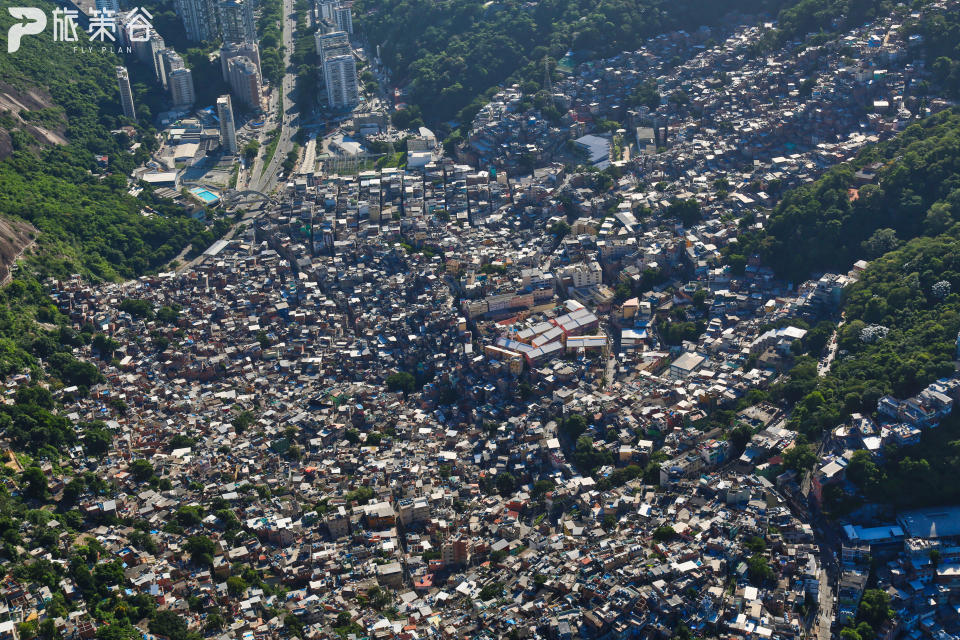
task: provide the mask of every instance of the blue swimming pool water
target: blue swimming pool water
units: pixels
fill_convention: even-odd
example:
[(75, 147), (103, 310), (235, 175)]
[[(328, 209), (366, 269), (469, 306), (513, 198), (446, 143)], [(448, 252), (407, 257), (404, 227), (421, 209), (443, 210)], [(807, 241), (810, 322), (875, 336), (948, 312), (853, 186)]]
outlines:
[(191, 191), (195, 195), (205, 202), (210, 203), (219, 200), (218, 196), (208, 190), (204, 189), (197, 188)]

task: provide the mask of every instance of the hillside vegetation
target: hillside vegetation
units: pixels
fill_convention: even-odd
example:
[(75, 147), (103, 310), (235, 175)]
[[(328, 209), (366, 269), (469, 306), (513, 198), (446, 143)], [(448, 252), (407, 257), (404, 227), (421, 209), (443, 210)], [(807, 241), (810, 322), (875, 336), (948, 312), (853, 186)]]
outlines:
[(891, 0), (800, 0), (785, 5), (778, 15), (776, 28), (765, 34), (764, 38), (753, 46), (755, 52), (771, 49), (791, 41), (803, 40), (806, 36), (811, 35), (826, 38), (865, 23), (878, 17), (889, 15), (898, 3)]
[[(96, 366), (73, 357), (73, 348), (100, 338), (91, 325), (76, 333), (56, 308), (41, 284), (41, 278), (79, 273), (94, 279), (117, 279), (133, 277), (161, 268), (191, 243), (204, 249), (224, 227), (222, 221), (210, 228), (188, 216), (179, 206), (154, 197), (148, 188), (138, 198), (128, 194), (127, 175), (157, 147), (156, 133), (145, 118), (133, 123), (122, 116), (114, 67), (127, 61), (111, 53), (74, 54), (70, 43), (51, 43), (48, 37), (24, 37), (19, 52), (0, 56), (0, 143), (6, 141), (9, 155), (0, 161), (0, 249), (3, 260), (12, 259), (25, 244), (36, 243), (9, 285), (0, 290), (0, 380), (28, 370), (32, 380), (48, 382), (53, 389), (77, 385), (81, 394), (102, 378)], [(61, 446), (77, 442), (73, 425), (54, 414), (54, 403), (48, 391), (30, 386), (0, 411), (0, 432), (21, 452), (55, 460), (62, 452)], [(0, 50), (6, 50), (5, 38), (13, 17), (4, 11), (0, 15)], [(133, 125), (139, 148), (125, 132), (111, 133), (124, 125)], [(54, 132), (63, 139), (53, 141), (38, 133), (42, 129)], [(36, 3), (49, 13), (56, 6), (47, 0)], [(97, 161), (97, 156), (108, 156), (106, 167)]]
[(910, 25), (912, 31), (922, 36), (924, 52), (930, 66), (935, 81), (943, 87), (948, 95), (954, 98), (960, 97), (960, 15), (955, 11), (934, 11), (926, 14), (920, 22)]
[[(878, 399), (887, 392), (903, 399), (915, 394), (932, 381), (955, 372), (953, 358), (956, 338), (960, 327), (960, 226), (954, 226), (950, 231), (935, 237), (918, 238), (873, 262), (858, 283), (850, 287), (845, 307), (846, 321), (839, 331), (839, 347), (848, 354), (836, 362), (826, 377), (817, 379), (815, 362), (803, 362), (792, 371), (790, 381), (779, 389), (785, 399), (799, 401), (791, 420), (794, 427), (813, 438), (843, 422), (853, 412), (874, 413)], [(890, 330), (885, 337), (872, 339), (864, 327), (878, 325)]]
[[(791, 424), (813, 439), (822, 429), (832, 429), (848, 418), (851, 412), (875, 413), (877, 399), (888, 392), (901, 399), (914, 395), (933, 380), (954, 374), (955, 339), (960, 331), (960, 224), (935, 237), (919, 237), (872, 263), (859, 282), (851, 287), (846, 308), (847, 321), (840, 330), (840, 347), (850, 353), (835, 364), (829, 374), (818, 381), (809, 369), (793, 372), (791, 381), (782, 389), (785, 395), (799, 400)], [(848, 478), (860, 486), (869, 499), (899, 506), (947, 503), (960, 499), (960, 487), (950, 480), (960, 463), (960, 413), (956, 412), (936, 429), (924, 430), (921, 445), (886, 451), (884, 465), (870, 460), (866, 454), (858, 454), (848, 472)], [(871, 340), (864, 327), (879, 325), (889, 330), (885, 337)]]
[[(756, 253), (783, 278), (794, 281), (806, 279), (812, 271), (848, 270), (857, 259), (878, 257), (905, 241), (922, 234), (934, 235), (947, 230), (960, 215), (960, 113), (953, 109), (917, 122), (889, 141), (864, 149), (853, 162), (834, 168), (819, 180), (789, 192), (775, 208), (764, 230), (744, 235), (739, 244), (727, 251), (747, 257)], [(859, 169), (877, 165), (875, 184), (858, 185), (854, 175)]]
[[(158, 146), (154, 131), (147, 122), (129, 122), (122, 116), (114, 67), (125, 61), (110, 53), (74, 54), (70, 43), (52, 43), (40, 36), (24, 38), (19, 52), (0, 56), (0, 75), (14, 92), (39, 92), (50, 96), (53, 105), (40, 112), (7, 107), (0, 115), (0, 136), (9, 139), (12, 154), (0, 163), (0, 216), (26, 220), (40, 231), (37, 240), (41, 258), (30, 259), (32, 268), (40, 275), (68, 275), (77, 271), (96, 278), (111, 279), (133, 277), (158, 268), (176, 256), (192, 239), (201, 245), (210, 240), (204, 224), (186, 216), (180, 208), (151, 197), (149, 190), (137, 199), (128, 194), (126, 176)], [(44, 121), (62, 133), (67, 145), (48, 145), (38, 138), (25, 122)], [(110, 132), (125, 124), (134, 125), (141, 145), (134, 151), (128, 151), (132, 142), (126, 134)], [(0, 49), (5, 49), (6, 32), (13, 20), (6, 12), (0, 15)], [(97, 155), (109, 156), (106, 170), (97, 163)], [(45, 1), (39, 4), (49, 11), (55, 6)]]
[[(799, 357), (787, 380), (772, 389), (772, 398), (794, 405), (789, 424), (811, 442), (848, 420), (853, 412), (875, 415), (878, 398), (888, 393), (902, 399), (915, 395), (933, 380), (955, 374), (956, 341), (960, 323), (960, 112), (948, 111), (914, 124), (890, 141), (865, 149), (854, 162), (834, 169), (818, 181), (790, 192), (774, 211), (765, 231), (745, 237), (734, 252), (757, 253), (782, 276), (801, 280), (814, 270), (835, 269), (846, 272), (857, 258), (868, 257), (871, 263), (856, 283), (847, 289), (843, 308), (846, 320), (837, 333), (840, 356), (825, 377), (818, 377), (815, 358)], [(956, 486), (947, 481), (960, 463), (960, 416), (956, 413), (937, 429), (925, 430), (921, 445), (885, 451), (882, 464), (859, 452), (847, 474), (868, 499), (897, 506), (944, 503), (960, 499)], [(876, 184), (862, 185), (851, 199), (855, 169), (878, 165)], [(832, 489), (826, 496), (828, 510), (850, 508), (851, 502)]]

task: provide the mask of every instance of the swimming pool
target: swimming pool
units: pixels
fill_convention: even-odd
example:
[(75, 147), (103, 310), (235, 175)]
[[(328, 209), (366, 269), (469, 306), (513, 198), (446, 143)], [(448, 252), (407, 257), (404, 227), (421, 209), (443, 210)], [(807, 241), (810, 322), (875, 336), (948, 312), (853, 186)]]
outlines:
[(191, 193), (195, 195), (207, 204), (212, 204), (218, 202), (221, 197), (210, 190), (199, 187), (196, 187), (191, 189)]

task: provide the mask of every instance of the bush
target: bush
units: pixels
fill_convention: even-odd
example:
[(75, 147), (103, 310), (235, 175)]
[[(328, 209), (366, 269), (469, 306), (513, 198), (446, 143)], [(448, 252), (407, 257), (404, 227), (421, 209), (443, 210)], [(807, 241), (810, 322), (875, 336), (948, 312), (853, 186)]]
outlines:
[(395, 392), (401, 391), (406, 395), (412, 392), (415, 386), (415, 378), (410, 374), (406, 372), (396, 372), (387, 377), (386, 382), (388, 389)]
[(653, 534), (653, 539), (657, 542), (668, 542), (674, 539), (677, 535), (674, 529), (668, 525), (657, 527)]
[(498, 582), (494, 582), (484, 586), (479, 593), (479, 597), (481, 601), (488, 601), (499, 596), (502, 592), (502, 583)]

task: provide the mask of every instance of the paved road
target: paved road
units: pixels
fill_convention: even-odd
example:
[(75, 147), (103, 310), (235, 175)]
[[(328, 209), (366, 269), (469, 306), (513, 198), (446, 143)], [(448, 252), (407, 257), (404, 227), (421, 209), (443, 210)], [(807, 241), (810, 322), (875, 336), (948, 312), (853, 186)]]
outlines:
[(611, 355), (608, 359), (606, 364), (604, 378), (608, 387), (615, 383), (617, 370), (619, 366), (619, 362), (616, 357), (616, 355)]
[(828, 373), (831, 365), (836, 355), (838, 347), (838, 333), (844, 322), (843, 316), (841, 319), (833, 333), (828, 344), (828, 353), (822, 360), (818, 362), (818, 376), (823, 377)]
[(820, 577), (820, 608), (817, 621), (817, 636), (818, 640), (831, 640), (831, 627), (833, 620), (833, 592), (827, 571), (822, 569)]
[(293, 33), (296, 20), (293, 13), (293, 0), (284, 0), (283, 13), (284, 17), (283, 24), (284, 64), (287, 71), (282, 80), (282, 120), (280, 124), (281, 130), (279, 142), (269, 165), (252, 178), (248, 188), (268, 193), (274, 189), (277, 183), (276, 174), (289, 151), (293, 149), (293, 138), (299, 127), (299, 117), (296, 104), (293, 98), (295, 91), (296, 75), (291, 66), (291, 55), (293, 51)]

